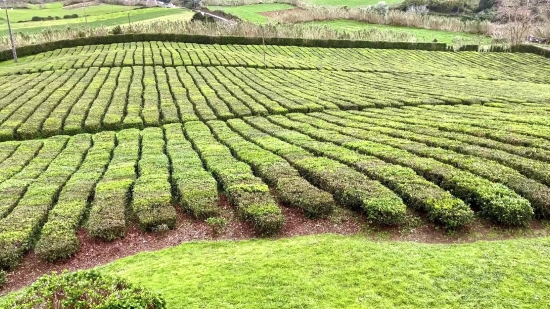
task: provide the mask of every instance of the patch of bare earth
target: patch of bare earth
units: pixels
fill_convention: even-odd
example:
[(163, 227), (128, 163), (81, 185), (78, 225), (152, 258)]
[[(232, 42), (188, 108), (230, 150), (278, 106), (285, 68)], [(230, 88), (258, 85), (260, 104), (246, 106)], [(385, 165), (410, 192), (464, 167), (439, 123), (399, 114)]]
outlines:
[(62, 7), (65, 9), (74, 9), (78, 8), (94, 6), (102, 4), (98, 1), (91, 1), (87, 2), (83, 2), (70, 5)]
[[(221, 196), (220, 206), (222, 210), (222, 216), (229, 222), (224, 232), (217, 237), (213, 237), (212, 230), (208, 224), (178, 210), (178, 217), (176, 229), (164, 232), (144, 232), (133, 224), (129, 226), (125, 237), (111, 242), (107, 242), (89, 237), (83, 229), (78, 232), (80, 243), (80, 251), (67, 260), (51, 263), (42, 261), (31, 251), (25, 255), (22, 262), (15, 270), (8, 273), (8, 283), (0, 289), (0, 296), (29, 285), (42, 275), (54, 271), (86, 269), (141, 252), (158, 250), (191, 241), (206, 240), (242, 240), (257, 237), (250, 225), (238, 219), (233, 208), (229, 206), (225, 197)], [(520, 237), (537, 237), (550, 235), (550, 224), (538, 221), (525, 228), (513, 229), (495, 226), (494, 224), (478, 219), (465, 228), (451, 233), (434, 225), (417, 214), (411, 213), (405, 225), (398, 227), (382, 227), (369, 223), (365, 216), (357, 212), (340, 207), (328, 218), (309, 219), (301, 210), (281, 206), (286, 221), (283, 229), (272, 239), (315, 234), (330, 233), (346, 235), (359, 234), (368, 239), (380, 241), (408, 241), (426, 243), (460, 243), (481, 240), (496, 240)]]
[(258, 14), (271, 18), (274, 18), (280, 15), (283, 15), (288, 13), (301, 12), (305, 11), (304, 9), (300, 8), (292, 8), (294, 9), (280, 10), (275, 11), (259, 12)]

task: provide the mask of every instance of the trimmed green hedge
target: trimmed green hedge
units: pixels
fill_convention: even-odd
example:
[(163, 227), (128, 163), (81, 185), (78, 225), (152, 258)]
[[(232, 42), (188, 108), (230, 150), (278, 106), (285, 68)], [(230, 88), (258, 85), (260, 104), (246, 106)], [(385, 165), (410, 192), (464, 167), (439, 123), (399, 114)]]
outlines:
[[(262, 45), (264, 41), (258, 37), (207, 36), (199, 35), (173, 34), (162, 34), (144, 33), (142, 34), (131, 34), (113, 35), (81, 38), (70, 40), (62, 40), (34, 45), (30, 45), (17, 48), (18, 57), (22, 57), (63, 48), (67, 48), (85, 45), (135, 42), (152, 41), (167, 41), (206, 44), (216, 44), (225, 45), (229, 44), (248, 45)], [(265, 45), (293, 46), (314, 47), (363, 48), (390, 49), (425, 50), (434, 51), (444, 51), (448, 48), (445, 43), (425, 43), (403, 42), (365, 41), (341, 40), (324, 40), (316, 39), (312, 40), (295, 38), (265, 38)], [(5, 50), (0, 52), (0, 61), (5, 61), (13, 58), (11, 50)]]
[(5, 271), (1, 270), (0, 271), (0, 287), (6, 283), (7, 281), (7, 275)]
[(10, 308), (77, 308), (84, 309), (93, 308), (100, 309), (133, 308), (166, 309), (166, 303), (162, 297), (144, 288), (127, 282), (120, 278), (103, 274), (96, 270), (70, 272), (65, 272), (61, 274), (54, 273), (40, 277), (34, 284), (22, 293), (11, 296), (5, 304)]

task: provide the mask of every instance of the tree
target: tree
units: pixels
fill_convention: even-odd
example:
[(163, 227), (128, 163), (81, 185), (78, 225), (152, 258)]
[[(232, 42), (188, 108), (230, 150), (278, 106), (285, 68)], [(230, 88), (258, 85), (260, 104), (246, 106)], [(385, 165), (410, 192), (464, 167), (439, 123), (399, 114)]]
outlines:
[(501, 22), (505, 23), (503, 29), (511, 44), (516, 45), (524, 43), (529, 35), (531, 35), (542, 24), (547, 23), (548, 13), (550, 10), (550, 0), (499, 0), (498, 4), (498, 16)]
[(182, 0), (182, 6), (187, 8), (190, 9), (197, 9), (201, 7), (202, 5), (202, 0)]

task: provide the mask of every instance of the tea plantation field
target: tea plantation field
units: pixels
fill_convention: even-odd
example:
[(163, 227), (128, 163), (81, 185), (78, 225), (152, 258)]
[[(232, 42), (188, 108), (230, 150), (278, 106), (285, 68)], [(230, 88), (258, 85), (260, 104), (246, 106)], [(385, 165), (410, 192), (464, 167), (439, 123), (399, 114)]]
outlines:
[(15, 268), (26, 251), (33, 250), (40, 258), (51, 261), (67, 258), (79, 250), (77, 231), (83, 227), (89, 236), (110, 240), (124, 236), (129, 222), (135, 222), (144, 230), (157, 231), (176, 227), (178, 208), (190, 213), (199, 220), (220, 215), (220, 198), (225, 196), (240, 218), (255, 229), (258, 236), (276, 235), (286, 222), (280, 207), (300, 208), (312, 219), (329, 215), (338, 207), (347, 207), (381, 226), (401, 225), (411, 209), (444, 229), (457, 229), (467, 225), (477, 216), (503, 226), (524, 226), (536, 218), (550, 218), (550, 59), (530, 54), (317, 48), (266, 46), (265, 63), (262, 45), (210, 45), (158, 42), (84, 46), (57, 50), (22, 58), (19, 64), (2, 63), (0, 71), (0, 268)]

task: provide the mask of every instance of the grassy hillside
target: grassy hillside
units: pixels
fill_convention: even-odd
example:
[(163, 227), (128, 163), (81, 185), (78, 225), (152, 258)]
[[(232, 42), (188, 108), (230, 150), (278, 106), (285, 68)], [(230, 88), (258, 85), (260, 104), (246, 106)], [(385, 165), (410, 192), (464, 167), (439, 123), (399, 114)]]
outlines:
[[(450, 44), (458, 40), (467, 42), (467, 44), (490, 44), (491, 40), (490, 37), (485, 37), (463, 32), (453, 32), (419, 28), (372, 24), (351, 20), (328, 20), (326, 21), (317, 21), (305, 23), (306, 24), (317, 26), (323, 26), (345, 32), (377, 29), (383, 31), (390, 31), (394, 32), (398, 35), (404, 33), (416, 37), (417, 41), (426, 42), (432, 42), (435, 38), (439, 42), (444, 42)], [(220, 10), (236, 16), (243, 20), (256, 23), (275, 23), (276, 20), (265, 15), (262, 13), (293, 9), (293, 6), (286, 4), (279, 4), (259, 4), (239, 6), (208, 6), (212, 10)], [(320, 5), (339, 5), (343, 2), (325, 0), (327, 1), (318, 0)], [(366, 5), (378, 3), (374, 1), (356, 1), (358, 6), (362, 3)]]
[(454, 245), (436, 245), (409, 243), (375, 242), (367, 241), (361, 237), (349, 237), (329, 235), (320, 235), (289, 239), (233, 242), (207, 242), (191, 243), (153, 253), (144, 253), (117, 261), (102, 268), (106, 272), (122, 276), (163, 294), (171, 308), (412, 308), (547, 308), (550, 304), (550, 282), (547, 277), (550, 267), (546, 261), (550, 251), (549, 239), (518, 240)]
[[(95, 16), (119, 12), (130, 11), (139, 7), (133, 6), (128, 6), (104, 4), (82, 8), (74, 8), (70, 9), (64, 8), (62, 2), (54, 2), (43, 5), (45, 7), (41, 9), (36, 5), (29, 5), (29, 9), (17, 9), (9, 10), (10, 20), (15, 23), (23, 21), (29, 21), (35, 16), (41, 17), (56, 16), (63, 18), (64, 15), (78, 14), (80, 16), (84, 16), (84, 13), (89, 16)], [(3, 23), (5, 21), (5, 13), (0, 14)]]
[[(171, 20), (175, 17), (189, 20), (193, 14), (190, 11), (182, 9), (152, 8), (136, 9), (137, 7), (113, 5), (101, 5), (88, 7), (85, 12), (87, 16), (87, 24), (83, 8), (73, 9), (66, 9), (59, 7), (62, 3), (55, 3), (44, 9), (32, 8), (34, 9), (15, 9), (9, 11), (13, 32), (33, 33), (40, 32), (46, 29), (59, 30), (69, 27), (82, 27), (87, 25), (88, 27), (113, 26), (128, 23), (128, 15), (131, 22), (138, 22), (167, 17)], [(4, 18), (0, 18), (0, 35), (8, 35), (8, 29), (4, 14), (0, 14)], [(43, 17), (52, 16), (60, 16), (62, 19), (57, 20), (39, 21), (28, 21), (34, 16), (39, 16)], [(63, 19), (62, 16), (72, 14), (78, 14), (79, 18)], [(15, 22), (17, 21), (27, 21), (25, 22)]]

